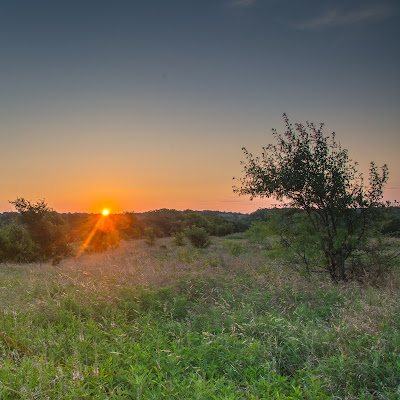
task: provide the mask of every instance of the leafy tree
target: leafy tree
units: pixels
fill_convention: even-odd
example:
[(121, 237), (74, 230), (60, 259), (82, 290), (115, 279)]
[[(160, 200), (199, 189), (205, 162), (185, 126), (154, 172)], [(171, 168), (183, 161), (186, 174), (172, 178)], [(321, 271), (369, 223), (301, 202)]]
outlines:
[[(322, 262), (323, 269), (328, 272), (333, 281), (344, 281), (348, 279), (346, 261), (368, 242), (379, 219), (380, 210), (385, 206), (382, 189), (388, 178), (388, 168), (385, 164), (380, 171), (373, 162), (370, 164), (369, 185), (365, 186), (362, 174), (357, 171), (357, 164), (350, 159), (347, 150), (343, 149), (333, 133), (327, 136), (323, 134), (323, 123), (318, 127), (313, 123), (297, 124), (293, 127), (286, 114), (282, 114), (287, 128), (283, 134), (273, 131), (277, 144), (270, 144), (264, 148), (261, 157), (255, 157), (243, 147), (246, 160), (242, 162), (244, 166), (244, 177), (240, 179), (241, 187), (233, 190), (241, 195), (250, 195), (252, 199), (257, 196), (277, 199), (281, 204), (302, 211), (301, 216), (305, 231), (309, 234), (309, 243), (318, 248)], [(295, 242), (298, 235), (291, 235)], [(291, 246), (291, 242), (287, 241), (286, 245)], [(306, 239), (303, 234), (302, 240)]]
[(219, 215), (214, 212), (208, 212), (204, 213), (204, 217), (208, 220), (208, 227), (205, 227), (210, 235), (219, 236), (225, 236), (234, 232), (235, 231), (235, 227), (234, 223)]
[(172, 209), (161, 209), (159, 210), (149, 211), (145, 216), (143, 220), (144, 225), (152, 229), (158, 237), (167, 236), (172, 236), (172, 233), (182, 231), (182, 225), (183, 217), (182, 212)]
[(44, 200), (39, 200), (35, 205), (23, 198), (18, 198), (11, 202), (19, 213), (18, 218), (20, 222), (27, 231), (30, 237), (37, 247), (36, 258), (40, 260), (46, 260), (63, 256), (69, 254), (70, 249), (66, 235), (66, 223), (62, 216), (57, 213), (46, 204)]
[(16, 219), (8, 224), (0, 227), (0, 262), (5, 262), (9, 261), (14, 262), (31, 262), (36, 260), (37, 258), (39, 248), (37, 244), (35, 244), (28, 232)]
[(210, 224), (206, 217), (205, 217), (197, 212), (192, 210), (185, 210), (184, 215), (184, 227), (189, 228), (194, 226), (200, 228), (204, 228), (208, 233)]

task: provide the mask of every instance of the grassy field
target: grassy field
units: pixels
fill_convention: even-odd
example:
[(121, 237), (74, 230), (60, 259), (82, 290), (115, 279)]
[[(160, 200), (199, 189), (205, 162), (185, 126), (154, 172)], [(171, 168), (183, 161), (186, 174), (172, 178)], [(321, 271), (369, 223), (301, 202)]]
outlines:
[(63, 261), (60, 265), (0, 265), (0, 399), (7, 399), (288, 399), (400, 399), (400, 276), (394, 273), (383, 287), (366, 287), (355, 284), (343, 286), (333, 285), (322, 277), (310, 282), (282, 266), (279, 260), (270, 260), (264, 251), (250, 245), (243, 239), (213, 239), (213, 246), (204, 250), (174, 246), (171, 239), (161, 239), (151, 248), (142, 241), (123, 242), (119, 249)]

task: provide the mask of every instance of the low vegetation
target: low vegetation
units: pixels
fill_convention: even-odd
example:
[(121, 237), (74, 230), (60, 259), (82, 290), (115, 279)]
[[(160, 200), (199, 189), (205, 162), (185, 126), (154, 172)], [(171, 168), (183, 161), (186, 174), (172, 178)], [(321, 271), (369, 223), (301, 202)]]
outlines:
[(188, 239), (193, 246), (197, 248), (204, 248), (208, 247), (211, 243), (210, 237), (205, 228), (199, 227), (193, 225), (192, 227), (188, 228), (185, 230), (185, 234)]
[(294, 272), (262, 246), (231, 234), (228, 238), (213, 237), (210, 248), (197, 249), (189, 245), (177, 246), (172, 238), (161, 238), (151, 247), (143, 240), (123, 241), (119, 248), (63, 260), (56, 266), (49, 264), (2, 264), (0, 270), (0, 399), (80, 399), (84, 398), (133, 399), (398, 399), (400, 395), (400, 341), (399, 270), (393, 270), (376, 286), (358, 284), (334, 284), (326, 275), (314, 275), (311, 280)]

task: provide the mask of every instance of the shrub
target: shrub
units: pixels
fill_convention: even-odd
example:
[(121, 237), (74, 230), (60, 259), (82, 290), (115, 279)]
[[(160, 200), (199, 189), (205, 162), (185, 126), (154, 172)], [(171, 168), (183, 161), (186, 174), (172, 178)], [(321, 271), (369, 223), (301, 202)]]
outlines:
[(227, 248), (230, 254), (235, 257), (239, 255), (245, 251), (241, 242), (230, 240), (226, 240), (223, 245), (226, 249)]
[(177, 246), (183, 246), (185, 245), (185, 241), (184, 240), (185, 236), (183, 232), (176, 232), (174, 235), (174, 244)]
[(188, 239), (193, 246), (197, 248), (204, 248), (208, 247), (211, 243), (209, 235), (206, 230), (205, 228), (195, 227), (197, 226), (191, 226), (193, 227), (185, 229), (185, 234)]
[(120, 234), (117, 230), (103, 231), (98, 228), (94, 234), (92, 239), (86, 249), (90, 253), (97, 252), (101, 252), (105, 251), (109, 249), (115, 249), (119, 247), (120, 239)]
[(392, 210), (388, 210), (393, 212), (388, 212), (387, 219), (384, 224), (382, 228), (382, 233), (389, 236), (396, 237), (400, 237), (400, 216), (395, 214)]
[(246, 236), (251, 243), (257, 244), (261, 248), (265, 247), (270, 248), (271, 246), (271, 230), (267, 222), (261, 221), (254, 221), (246, 232)]
[(144, 231), (144, 235), (145, 243), (151, 246), (155, 245), (157, 237), (152, 228), (145, 228)]
[(39, 246), (33, 241), (28, 232), (21, 224), (15, 221), (0, 228), (0, 262), (5, 262), (9, 261), (14, 262), (32, 262), (38, 259), (39, 255)]

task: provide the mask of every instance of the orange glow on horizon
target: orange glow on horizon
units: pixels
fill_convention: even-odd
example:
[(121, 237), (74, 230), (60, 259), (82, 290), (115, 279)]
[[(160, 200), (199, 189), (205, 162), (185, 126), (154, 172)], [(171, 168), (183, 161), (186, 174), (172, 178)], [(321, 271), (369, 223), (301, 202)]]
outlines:
[(113, 220), (114, 215), (109, 217), (109, 210), (104, 209), (100, 215), (99, 215), (94, 227), (85, 240), (78, 251), (76, 257), (80, 257), (90, 244), (97, 231), (106, 232), (110, 232), (116, 229), (115, 227), (115, 223)]
[[(89, 207), (91, 213), (96, 214), (106, 215), (117, 214), (121, 212), (121, 206), (119, 202), (114, 198), (110, 198), (103, 196), (98, 196), (103, 198), (101, 199), (103, 200), (91, 201), (90, 200), (91, 194), (88, 195), (89, 199), (88, 203)], [(103, 212), (108, 211), (105, 213)]]

